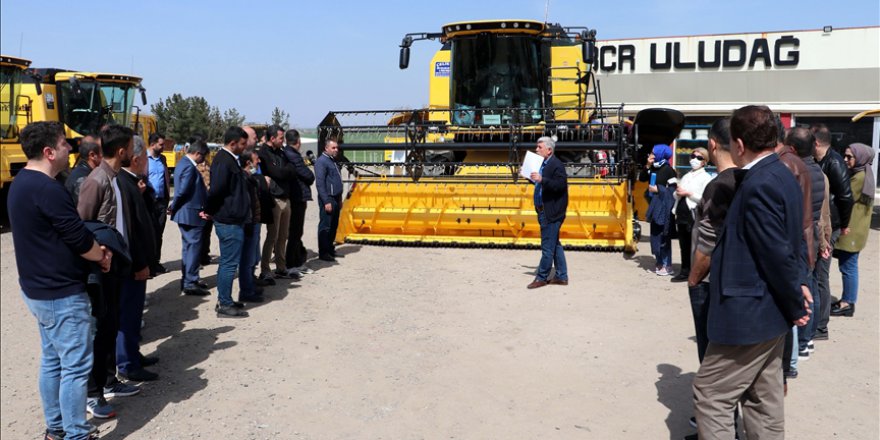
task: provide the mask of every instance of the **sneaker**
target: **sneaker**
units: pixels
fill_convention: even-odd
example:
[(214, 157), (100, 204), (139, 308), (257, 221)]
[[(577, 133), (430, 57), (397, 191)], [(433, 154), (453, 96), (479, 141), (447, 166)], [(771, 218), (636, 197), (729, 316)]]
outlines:
[(271, 274), (263, 271), (257, 279), (256, 282), (257, 285), (261, 285), (261, 284), (265, 286), (271, 285), (275, 285), (276, 283)]
[(815, 346), (813, 340), (810, 340), (807, 344), (807, 350), (811, 353), (813, 353), (815, 350)]
[(697, 422), (695, 417), (691, 417), (690, 419), (689, 417), (689, 425), (694, 428), (697, 428)]
[(798, 362), (803, 361), (809, 360), (811, 352), (806, 348), (802, 350), (799, 350), (798, 355)]
[(792, 368), (788, 371), (784, 371), (784, 378), (789, 379), (795, 379), (797, 378), (799, 374), (797, 369), (796, 368)]
[(661, 276), (671, 276), (672, 274), (671, 272), (666, 269), (668, 268), (662, 267), (656, 271), (656, 275)]
[(248, 312), (241, 309), (237, 308), (233, 305), (227, 306), (218, 306), (216, 309), (216, 313), (218, 318), (244, 318), (249, 316)]
[(87, 398), (87, 412), (96, 418), (106, 419), (115, 417), (116, 415), (115, 411), (112, 406), (108, 403), (103, 396), (96, 398)]
[(120, 397), (126, 397), (135, 395), (140, 393), (141, 389), (137, 386), (130, 384), (118, 382), (109, 387), (103, 387), (103, 393), (105, 398)]
[(312, 274), (316, 271), (304, 265), (299, 267), (295, 268), (299, 273), (303, 275), (308, 274)]
[(117, 374), (118, 379), (134, 382), (138, 382), (153, 381), (158, 379), (159, 375), (156, 373), (140, 368), (141, 369), (132, 370), (124, 372), (120, 370)]
[(816, 330), (814, 335), (813, 340), (817, 341), (820, 340), (828, 340), (829, 338), (829, 333), (827, 327), (825, 328), (820, 328)]
[(294, 269), (288, 269), (286, 270), (276, 270), (274, 273), (275, 278), (290, 279), (299, 280), (301, 277), (300, 273)]

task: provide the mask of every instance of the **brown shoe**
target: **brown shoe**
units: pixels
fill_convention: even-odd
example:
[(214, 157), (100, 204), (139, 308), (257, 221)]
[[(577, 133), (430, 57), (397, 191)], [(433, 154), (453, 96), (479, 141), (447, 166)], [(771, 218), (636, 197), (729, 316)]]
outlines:
[(549, 284), (548, 283), (547, 281), (539, 280), (535, 280), (526, 286), (529, 289), (533, 289), (543, 287)]
[(549, 280), (549, 284), (556, 285), (567, 286), (568, 284), (568, 280), (566, 280), (554, 279), (556, 278)]

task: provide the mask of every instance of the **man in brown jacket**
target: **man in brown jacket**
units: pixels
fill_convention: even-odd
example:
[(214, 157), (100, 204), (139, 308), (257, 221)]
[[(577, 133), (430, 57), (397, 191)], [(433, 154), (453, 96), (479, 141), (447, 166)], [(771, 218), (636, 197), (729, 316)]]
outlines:
[[(83, 220), (96, 220), (112, 226), (128, 241), (126, 230), (130, 221), (129, 204), (124, 201), (117, 182), (117, 175), (123, 166), (130, 166), (133, 154), (133, 131), (125, 126), (112, 125), (101, 131), (103, 160), (100, 165), (93, 170), (81, 185), (77, 211)], [(94, 344), (94, 361), (89, 383), (87, 409), (94, 417), (103, 418), (115, 417), (115, 412), (104, 398), (104, 391), (108, 389), (116, 395), (121, 395), (112, 390), (119, 384), (114, 377), (108, 374), (107, 358), (114, 356), (117, 333), (119, 328), (119, 298), (122, 278), (130, 275), (126, 273), (116, 273), (112, 270), (102, 276), (102, 293), (103, 307), (92, 308), (106, 311), (102, 316), (95, 316), (97, 323)], [(124, 395), (130, 395), (139, 391), (133, 387)]]

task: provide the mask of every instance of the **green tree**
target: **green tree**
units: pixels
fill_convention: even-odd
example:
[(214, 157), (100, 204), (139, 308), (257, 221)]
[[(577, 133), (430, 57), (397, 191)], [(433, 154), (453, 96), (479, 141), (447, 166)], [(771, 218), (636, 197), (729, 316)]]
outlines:
[(234, 107), (224, 111), (223, 116), (224, 125), (227, 127), (234, 126), (242, 126), (246, 118), (242, 115)]
[(272, 111), (271, 120), (271, 124), (281, 126), (286, 131), (290, 126), (289, 118), (290, 114), (276, 106)]
[(228, 126), (240, 125), (246, 118), (233, 108), (221, 113), (217, 106), (210, 106), (206, 99), (198, 96), (184, 97), (179, 94), (174, 94), (152, 105), (152, 112), (156, 116), (158, 125), (165, 128), (165, 134), (180, 142), (186, 142), (195, 134), (203, 135), (207, 142), (222, 142), (223, 134)]

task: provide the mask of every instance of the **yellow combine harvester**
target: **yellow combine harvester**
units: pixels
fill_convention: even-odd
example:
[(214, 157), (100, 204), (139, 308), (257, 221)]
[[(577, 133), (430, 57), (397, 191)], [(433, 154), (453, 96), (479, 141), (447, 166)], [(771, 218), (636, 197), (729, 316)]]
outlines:
[[(18, 118), (24, 115), (26, 125), (29, 116), (19, 111), (19, 100), (21, 96), (21, 84), (26, 70), (31, 62), (27, 60), (0, 54), (0, 136), (0, 178), (5, 195), (5, 189), (19, 170), (24, 167), (27, 160), (22, 150), (18, 137), (19, 133)], [(5, 197), (3, 197), (3, 210), (5, 213)]]
[[(140, 92), (142, 103), (146, 104), (145, 90), (141, 86), (141, 78), (122, 74), (84, 72), (53, 68), (31, 68), (29, 76), (25, 76), (21, 91), (29, 117), (25, 120), (20, 119), (16, 122), (21, 130), (30, 121), (58, 121), (64, 123), (65, 135), (72, 145), (76, 145), (75, 140), (89, 134), (97, 134), (103, 126), (110, 124), (130, 125), (135, 96)], [(72, 155), (71, 159), (72, 163), (77, 155)]]
[[(318, 127), (319, 147), (329, 138), (336, 138), (348, 158), (347, 168), (356, 176), (342, 210), (337, 240), (353, 243), (430, 246), (501, 247), (540, 247), (540, 231), (533, 205), (534, 185), (517, 174), (526, 151), (533, 149), (539, 136), (556, 136), (556, 155), (565, 163), (569, 177), (569, 207), (560, 238), (566, 248), (617, 251), (635, 251), (638, 231), (634, 230), (632, 182), (636, 172), (636, 137), (672, 142), (684, 119), (676, 110), (652, 109), (636, 117), (636, 127), (622, 117), (622, 108), (603, 108), (594, 73), (595, 31), (527, 20), (494, 20), (447, 24), (440, 33), (407, 34), (401, 43), (400, 69), (408, 67), (411, 44), (416, 40), (433, 39), (443, 43), (430, 64), (430, 95), (428, 108), (402, 111), (331, 111)], [(360, 153), (373, 151), (372, 158)]]

